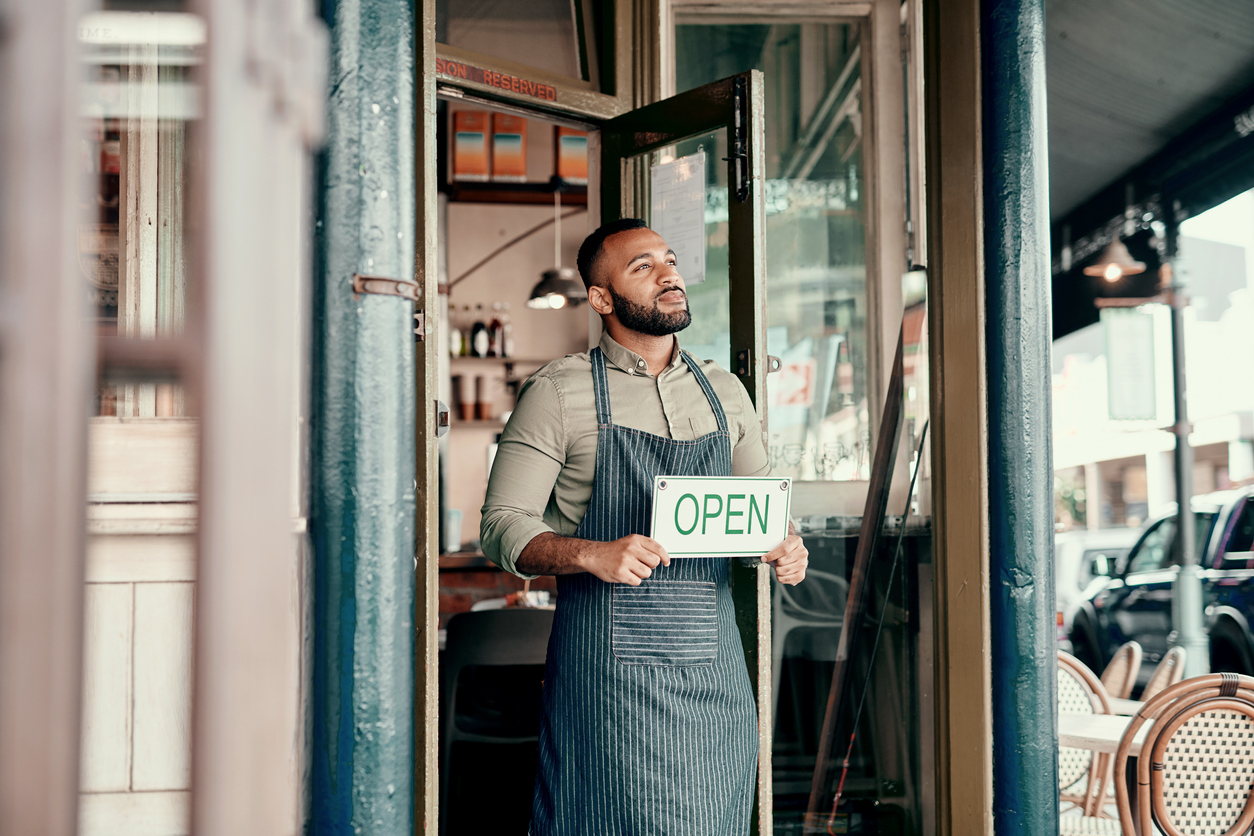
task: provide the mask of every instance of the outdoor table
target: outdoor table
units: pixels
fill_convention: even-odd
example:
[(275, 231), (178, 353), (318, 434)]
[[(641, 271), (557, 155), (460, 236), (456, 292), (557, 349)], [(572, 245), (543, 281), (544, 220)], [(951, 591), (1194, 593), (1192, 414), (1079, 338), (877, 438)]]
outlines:
[[(1132, 718), (1128, 716), (1114, 715), (1060, 713), (1058, 717), (1059, 745), (1072, 748), (1087, 749), (1097, 752), (1112, 754), (1116, 753), (1123, 735)], [(1138, 731), (1130, 748), (1129, 755), (1133, 757), (1139, 756), (1142, 743), (1153, 721), (1147, 721)]]
[(1113, 714), (1130, 716), (1136, 714), (1144, 704), (1144, 702), (1135, 700), (1125, 699), (1110, 698), (1109, 703)]

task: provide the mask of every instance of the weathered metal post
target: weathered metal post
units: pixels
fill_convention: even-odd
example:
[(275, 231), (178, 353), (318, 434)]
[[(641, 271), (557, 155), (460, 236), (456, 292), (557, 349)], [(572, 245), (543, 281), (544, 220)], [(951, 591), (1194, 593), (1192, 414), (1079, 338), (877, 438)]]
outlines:
[(994, 825), (997, 835), (1057, 833), (1056, 652), (1053, 564), (1053, 477), (1051, 439), (1051, 329), (1044, 19), (1043, 0), (983, 0), (981, 7), (981, 49), (984, 230), (989, 471), (990, 599), (993, 730)]
[(319, 168), (313, 300), (312, 440), (310, 528), (315, 551), (310, 833), (315, 834), (412, 833), (414, 818), (414, 669), (415, 365), (413, 303), (397, 296), (353, 294), (354, 272), (410, 281), (414, 266), (414, 14), (408, 0), (330, 0), (323, 5), (331, 33), (327, 142)]
[(1172, 431), (1175, 436), (1174, 463), (1177, 504), (1177, 538), (1180, 566), (1173, 588), (1173, 613), (1174, 645), (1186, 649), (1185, 676), (1191, 677), (1209, 673), (1209, 638), (1204, 626), (1202, 583), (1196, 545), (1196, 525), (1192, 508), (1194, 456), (1189, 437), (1192, 428), (1188, 418), (1184, 309), (1188, 305), (1183, 284), (1174, 271), (1178, 232), (1174, 208), (1167, 206), (1166, 232), (1160, 274), (1160, 291), (1166, 295), (1171, 309), (1172, 371), (1174, 418)]

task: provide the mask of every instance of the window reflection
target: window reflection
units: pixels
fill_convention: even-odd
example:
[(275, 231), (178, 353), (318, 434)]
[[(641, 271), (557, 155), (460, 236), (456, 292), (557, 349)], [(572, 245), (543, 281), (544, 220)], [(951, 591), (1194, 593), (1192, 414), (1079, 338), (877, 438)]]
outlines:
[[(766, 153), (767, 352), (783, 360), (781, 372), (767, 376), (769, 427), (768, 450), (774, 473), (804, 480), (850, 480), (870, 477), (867, 372), (866, 234), (863, 177), (861, 54), (857, 27), (849, 24), (740, 24), (684, 24), (676, 27), (677, 87), (682, 91), (750, 69), (764, 70), (767, 102)], [(717, 193), (707, 203), (707, 228), (717, 209)]]

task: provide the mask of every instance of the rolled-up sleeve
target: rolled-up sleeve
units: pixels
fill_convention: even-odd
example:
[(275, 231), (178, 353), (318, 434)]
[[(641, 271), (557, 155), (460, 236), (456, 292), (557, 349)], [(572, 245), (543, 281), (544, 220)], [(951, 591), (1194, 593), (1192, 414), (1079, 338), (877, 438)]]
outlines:
[(566, 435), (560, 394), (552, 379), (536, 375), (527, 381), (520, 392), (517, 405), (502, 434), (489, 479), (482, 515), (480, 536), (483, 553), (504, 570), (523, 578), (537, 577), (518, 571), (516, 560), (528, 543), (537, 535), (555, 530), (544, 520), (544, 514), (566, 456)]

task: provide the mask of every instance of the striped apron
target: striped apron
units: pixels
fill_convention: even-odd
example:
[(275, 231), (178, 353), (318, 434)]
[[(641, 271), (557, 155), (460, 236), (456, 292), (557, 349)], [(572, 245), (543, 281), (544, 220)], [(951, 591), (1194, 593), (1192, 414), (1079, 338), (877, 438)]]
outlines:
[[(727, 559), (684, 558), (658, 568), (639, 586), (606, 583), (587, 573), (559, 576), (555, 620), (548, 648), (531, 834), (537, 836), (734, 836), (748, 833), (757, 767), (756, 710), (727, 580)], [(731, 440), (722, 406), (695, 360), (682, 355), (710, 403), (719, 429), (693, 441), (675, 440), (612, 424), (604, 355), (598, 347), (591, 352), (598, 425), (598, 446), (591, 499), (574, 537), (601, 542), (649, 532), (654, 475), (731, 475)]]

